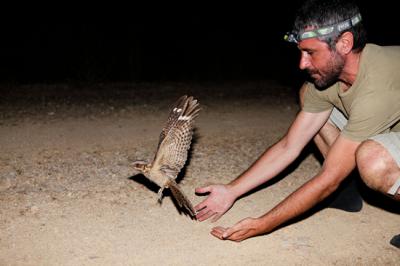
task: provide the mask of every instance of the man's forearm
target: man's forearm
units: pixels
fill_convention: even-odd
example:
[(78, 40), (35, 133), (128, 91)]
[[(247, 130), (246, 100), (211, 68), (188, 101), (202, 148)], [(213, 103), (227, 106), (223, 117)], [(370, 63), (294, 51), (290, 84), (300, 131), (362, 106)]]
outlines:
[(228, 186), (232, 193), (237, 197), (238, 197), (251, 190), (266, 182), (277, 175), (291, 163), (296, 159), (302, 149), (298, 147), (290, 147), (286, 144), (285, 139), (283, 139), (275, 144), (264, 152), (260, 158), (248, 169), (240, 176), (234, 180), (229, 183)]
[(235, 180), (228, 184), (229, 189), (238, 197), (260, 185), (266, 182), (277, 175), (297, 158), (303, 148), (315, 135), (328, 118), (331, 110), (327, 110), (327, 111), (315, 114), (301, 111), (298, 115), (285, 136), (278, 142), (268, 149), (264, 153), (250, 168)]
[(337, 189), (337, 185), (332, 183), (331, 184), (320, 180), (322, 178), (318, 176), (311, 180), (306, 183), (301, 187), (290, 195), (271, 210), (259, 218), (261, 223), (260, 233), (266, 233), (271, 231), (282, 224), (296, 217), (310, 209), (328, 196)]
[(346, 178), (356, 166), (354, 156), (358, 143), (347, 140), (340, 136), (329, 152), (320, 173), (316, 176), (307, 182), (266, 214), (260, 217), (262, 234), (263, 233), (269, 232), (278, 226), (303, 213), (311, 208), (324, 199), (337, 189), (342, 180)]
[(305, 184), (270, 211), (264, 215), (258, 218), (251, 218), (249, 217), (240, 221), (231, 227), (228, 228), (218, 227), (213, 228), (212, 234), (220, 239), (236, 241), (241, 241), (250, 237), (270, 232), (277, 227), (308, 210), (317, 203), (325, 198), (335, 190), (342, 179), (346, 176), (345, 172), (340, 171), (340, 175), (330, 174), (332, 175), (318, 175)]

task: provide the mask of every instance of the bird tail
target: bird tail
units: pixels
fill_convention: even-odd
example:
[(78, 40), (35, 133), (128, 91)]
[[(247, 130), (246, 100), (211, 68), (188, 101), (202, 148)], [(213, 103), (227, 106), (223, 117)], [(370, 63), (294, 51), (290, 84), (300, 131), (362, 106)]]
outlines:
[(172, 179), (169, 179), (169, 180), (167, 184), (172, 194), (176, 200), (179, 206), (180, 207), (186, 209), (192, 217), (195, 217), (196, 213), (191, 203), (180, 188), (178, 184)]

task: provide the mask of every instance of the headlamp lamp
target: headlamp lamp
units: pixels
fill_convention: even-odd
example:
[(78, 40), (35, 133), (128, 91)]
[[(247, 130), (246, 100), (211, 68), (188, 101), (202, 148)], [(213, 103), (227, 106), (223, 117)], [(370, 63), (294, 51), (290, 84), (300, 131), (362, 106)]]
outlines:
[(285, 40), (289, 42), (295, 43), (299, 43), (301, 41), (306, 39), (320, 37), (324, 37), (335, 34), (338, 34), (348, 29), (349, 29), (357, 24), (362, 20), (360, 12), (353, 17), (350, 19), (329, 26), (316, 29), (297, 32), (295, 31), (289, 32), (285, 34), (284, 39)]

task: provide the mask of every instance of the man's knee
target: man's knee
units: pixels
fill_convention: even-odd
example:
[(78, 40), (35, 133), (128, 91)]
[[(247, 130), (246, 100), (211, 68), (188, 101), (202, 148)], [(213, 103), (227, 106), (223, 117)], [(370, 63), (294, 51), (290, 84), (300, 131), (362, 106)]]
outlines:
[(374, 141), (370, 140), (365, 140), (367, 141), (362, 142), (358, 148), (356, 154), (356, 160), (358, 169), (362, 179), (370, 188), (377, 190), (382, 190), (382, 184), (381, 180), (382, 174), (385, 170), (385, 166), (383, 160), (377, 156), (379, 151), (378, 143)]
[(387, 177), (390, 171), (390, 167), (388, 155), (384, 147), (377, 142), (372, 140), (366, 140), (360, 144), (356, 152), (356, 161), (359, 172), (361, 177), (368, 187), (386, 193), (388, 185), (388, 181)]

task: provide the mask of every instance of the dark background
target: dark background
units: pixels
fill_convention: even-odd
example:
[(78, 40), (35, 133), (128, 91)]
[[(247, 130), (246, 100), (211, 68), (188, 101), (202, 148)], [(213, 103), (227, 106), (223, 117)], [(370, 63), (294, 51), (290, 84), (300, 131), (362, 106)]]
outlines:
[[(237, 6), (233, 12), (228, 6), (220, 11), (212, 9), (193, 7), (183, 11), (147, 11), (142, 13), (140, 9), (133, 8), (128, 12), (120, 15), (100, 16), (94, 19), (88, 17), (84, 20), (75, 18), (72, 13), (62, 19), (34, 16), (3, 19), (0, 27), (2, 39), (0, 46), (0, 83), (30, 83), (91, 82), (174, 81), (179, 80), (202, 81), (247, 80), (274, 79), (290, 83), (303, 78), (297, 68), (299, 56), (296, 46), (283, 41), (283, 34), (291, 28), (295, 12), (301, 1), (282, 1), (271, 6)], [(400, 34), (397, 9), (392, 1), (382, 1), (370, 3), (359, 2), (365, 25), (368, 31), (369, 41), (383, 45), (400, 44)]]

